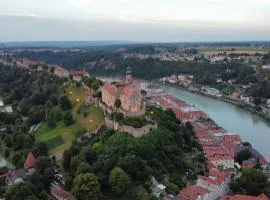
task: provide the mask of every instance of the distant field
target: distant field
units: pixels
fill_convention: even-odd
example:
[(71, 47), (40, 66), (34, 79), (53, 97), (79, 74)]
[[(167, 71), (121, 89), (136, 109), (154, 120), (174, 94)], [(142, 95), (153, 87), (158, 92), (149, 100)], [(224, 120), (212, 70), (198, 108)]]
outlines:
[[(205, 48), (199, 49), (199, 54), (210, 55), (226, 52), (228, 53), (226, 54), (235, 53), (239, 53), (239, 54), (243, 53), (252, 54), (258, 53), (265, 54), (269, 52), (263, 49), (249, 48), (244, 48), (230, 47), (222, 49), (214, 47), (210, 47), (212, 48)], [(233, 48), (237, 49), (234, 51), (230, 51), (228, 50)]]
[(65, 89), (67, 90), (69, 99), (73, 102), (72, 114), (75, 121), (73, 125), (66, 127), (63, 122), (58, 123), (56, 128), (51, 129), (46, 123), (42, 123), (38, 129), (35, 134), (37, 141), (46, 143), (49, 149), (49, 153), (52, 154), (60, 153), (69, 148), (76, 137), (80, 136), (87, 131), (92, 132), (98, 127), (104, 123), (104, 116), (102, 111), (98, 108), (94, 106), (84, 106), (84, 100), (86, 96), (86, 90), (80, 87), (78, 88), (75, 86), (69, 86)]

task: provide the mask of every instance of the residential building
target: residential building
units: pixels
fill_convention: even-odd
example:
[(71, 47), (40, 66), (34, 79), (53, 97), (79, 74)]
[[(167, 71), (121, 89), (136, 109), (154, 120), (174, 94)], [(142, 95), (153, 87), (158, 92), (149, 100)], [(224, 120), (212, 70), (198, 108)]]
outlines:
[(261, 165), (266, 165), (267, 163), (266, 158), (265, 160), (264, 156), (261, 155), (258, 151), (251, 147), (242, 145), (238, 145), (240, 146), (237, 146), (236, 151), (236, 153), (240, 153), (241, 151), (248, 150), (251, 152), (252, 156), (252, 158), (254, 158), (257, 162), (258, 160)]
[(223, 168), (224, 170), (227, 169), (233, 169), (234, 167), (234, 159), (231, 155), (227, 154), (229, 155), (221, 155), (210, 157), (208, 157), (208, 162), (210, 162), (217, 168)]
[(54, 68), (54, 75), (61, 77), (69, 77), (69, 73), (68, 70), (65, 69), (59, 65), (55, 65)]
[(181, 200), (212, 200), (211, 197), (212, 196), (209, 196), (210, 191), (202, 187), (198, 186), (187, 186), (187, 187), (180, 191), (179, 195), (178, 195)]
[(81, 69), (83, 70), (74, 70), (70, 71), (70, 75), (74, 78), (72, 79), (79, 82), (80, 81), (82, 81), (80, 80), (84, 77), (90, 77), (90, 76), (86, 69)]
[(159, 198), (162, 194), (166, 194), (165, 193), (166, 186), (165, 186), (161, 184), (158, 184), (152, 188), (152, 193), (153, 193), (155, 197)]
[(221, 200), (269, 200), (269, 198), (264, 194), (262, 194), (258, 196), (239, 195), (229, 196), (225, 196), (220, 199)]
[(209, 177), (203, 176), (199, 176), (197, 181), (196, 185), (205, 189), (209, 190), (209, 196), (211, 196), (211, 199), (216, 199), (228, 193), (229, 188), (228, 184), (230, 180), (230, 174), (226, 172), (222, 172), (217, 170), (218, 169), (211, 169), (209, 173)]
[(58, 186), (52, 186), (50, 190), (51, 195), (57, 200), (76, 200), (74, 196), (69, 192), (65, 191), (65, 190)]
[(15, 169), (10, 172), (9, 185), (14, 185), (12, 184), (23, 182), (23, 181), (26, 177), (26, 170), (22, 168), (20, 169)]
[(255, 167), (257, 165), (257, 161), (253, 158), (250, 159), (242, 161), (242, 167), (245, 169), (249, 169)]
[(24, 168), (27, 170), (32, 169), (35, 167), (37, 161), (33, 154), (31, 153), (33, 152), (29, 152), (29, 153), (26, 159), (24, 164)]
[(220, 94), (220, 91), (218, 89), (214, 88), (206, 87), (202, 87), (202, 91), (207, 94), (209, 95), (216, 96)]

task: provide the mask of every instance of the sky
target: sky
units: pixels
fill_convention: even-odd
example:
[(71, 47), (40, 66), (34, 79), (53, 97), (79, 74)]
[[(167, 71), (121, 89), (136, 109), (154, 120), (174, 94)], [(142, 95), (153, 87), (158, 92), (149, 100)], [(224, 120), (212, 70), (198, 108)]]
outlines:
[(174, 42), (197, 41), (223, 41), (256, 40), (270, 40), (270, 0), (0, 0), (0, 23), (1, 27), (0, 36), (0, 41), (31, 41), (102, 40), (154, 41)]

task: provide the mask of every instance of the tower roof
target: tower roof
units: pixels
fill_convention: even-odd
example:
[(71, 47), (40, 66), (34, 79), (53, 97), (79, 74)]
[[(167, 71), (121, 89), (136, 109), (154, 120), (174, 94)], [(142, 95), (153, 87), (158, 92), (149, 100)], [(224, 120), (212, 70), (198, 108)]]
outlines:
[(32, 168), (35, 167), (36, 161), (36, 159), (32, 153), (33, 152), (29, 152), (29, 153), (26, 160), (25, 161), (25, 166), (26, 164), (28, 168)]

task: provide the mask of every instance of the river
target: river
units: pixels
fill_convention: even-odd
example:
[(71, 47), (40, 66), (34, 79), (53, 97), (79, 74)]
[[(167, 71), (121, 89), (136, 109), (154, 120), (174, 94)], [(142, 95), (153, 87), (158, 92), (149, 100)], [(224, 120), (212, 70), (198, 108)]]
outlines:
[(164, 86), (165, 91), (169, 94), (177, 98), (185, 101), (190, 104), (195, 106), (209, 115), (217, 124), (221, 126), (225, 129), (230, 132), (238, 133), (241, 137), (242, 141), (247, 141), (251, 143), (257, 150), (269, 160), (270, 160), (270, 122), (266, 121), (261, 117), (246, 110), (225, 102), (204, 96), (186, 91), (181, 89), (170, 86)]

